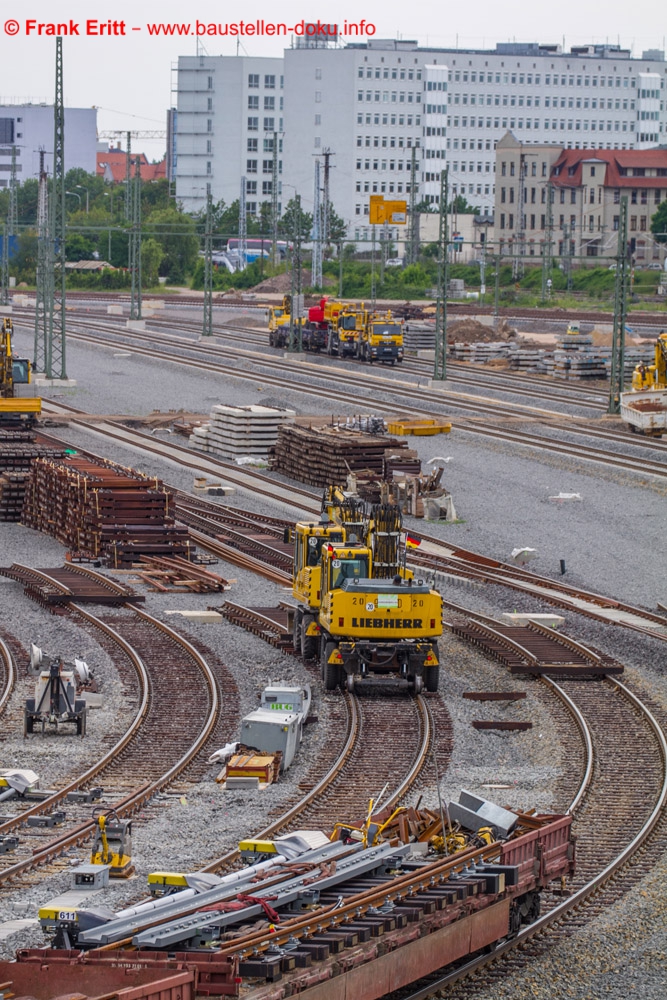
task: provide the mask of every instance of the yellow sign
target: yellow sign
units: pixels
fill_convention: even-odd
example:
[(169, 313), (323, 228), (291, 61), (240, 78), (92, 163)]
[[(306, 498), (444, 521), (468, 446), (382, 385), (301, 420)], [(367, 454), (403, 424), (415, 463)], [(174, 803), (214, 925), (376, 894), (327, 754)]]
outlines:
[(370, 198), (369, 221), (372, 225), (376, 225), (385, 223), (398, 224), (405, 224), (407, 220), (407, 202), (403, 200), (401, 201), (385, 201), (383, 195), (372, 195)]
[(380, 195), (371, 195), (370, 200), (369, 220), (372, 225), (383, 224), (385, 220), (384, 213), (384, 198)]

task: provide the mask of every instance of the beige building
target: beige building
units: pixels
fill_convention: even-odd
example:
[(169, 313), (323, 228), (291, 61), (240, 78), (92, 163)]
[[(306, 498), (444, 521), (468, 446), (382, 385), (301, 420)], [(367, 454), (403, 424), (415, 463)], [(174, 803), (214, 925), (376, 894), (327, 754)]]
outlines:
[(650, 231), (650, 219), (667, 196), (667, 148), (646, 150), (575, 149), (554, 145), (524, 145), (509, 131), (496, 145), (495, 237), (500, 254), (541, 257), (549, 239), (553, 256), (571, 255), (576, 258), (604, 258), (616, 255), (621, 197), (628, 196), (628, 236), (637, 266), (663, 261), (665, 254), (664, 245), (656, 242)]

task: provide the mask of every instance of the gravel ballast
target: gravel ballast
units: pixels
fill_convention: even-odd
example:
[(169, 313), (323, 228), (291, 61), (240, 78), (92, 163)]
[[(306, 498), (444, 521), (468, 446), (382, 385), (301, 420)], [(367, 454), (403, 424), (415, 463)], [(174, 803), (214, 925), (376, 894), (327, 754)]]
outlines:
[[(456, 429), (447, 437), (408, 439), (423, 461), (449, 457), (442, 480), (453, 495), (461, 523), (448, 525), (408, 519), (409, 527), (505, 562), (515, 546), (530, 546), (538, 550), (530, 569), (559, 580), (560, 559), (566, 560), (564, 581), (648, 607), (667, 600), (664, 495), (626, 473), (599, 475), (596, 466), (481, 439)], [(554, 800), (554, 788), (565, 767), (551, 703), (534, 681), (519, 683), (486, 658), (452, 637), (444, 638), (441, 687), (454, 723), (454, 748), (449, 769), (440, 779), (444, 798), (455, 798), (462, 787), (524, 808), (561, 809), (568, 805)], [(641, 981), (642, 1000), (657, 1000), (664, 995), (664, 897), (665, 856), (654, 859), (640, 892), (627, 896), (553, 952), (543, 967), (494, 989), (494, 996), (576, 997), (629, 996)], [(306, 729), (306, 745), (285, 780), (253, 801), (220, 791), (214, 780), (219, 768), (213, 765), (200, 785), (178, 789), (150, 806), (135, 820), (136, 881), (112, 887), (95, 901), (116, 907), (136, 895), (150, 869), (193, 867), (211, 857), (211, 830), (218, 853), (265, 824), (268, 813), (283, 808), (327, 739), (331, 696), (317, 697), (315, 711), (321, 721)], [(330, 414), (332, 402), (260, 384), (205, 374), (135, 358), (113, 358), (114, 350), (68, 345), (68, 374), (79, 382), (77, 388), (48, 394), (96, 413), (143, 412), (174, 409), (207, 412), (214, 402), (289, 406), (299, 413)], [(228, 667), (238, 688), (241, 715), (255, 707), (261, 687), (269, 680), (313, 680), (302, 665), (229, 624), (196, 625), (164, 612), (219, 603), (217, 595), (148, 595), (147, 609), (207, 645)], [(24, 597), (19, 585), (0, 579), (3, 627), (25, 647), (37, 640), (50, 652), (58, 644), (85, 649), (89, 663), (100, 671), (114, 724), (122, 719), (123, 708), (113, 693), (113, 667), (73, 625), (48, 615)], [(667, 705), (664, 644), (566, 612), (566, 629), (579, 639), (616, 656), (628, 666), (628, 679), (664, 709)], [(58, 565), (64, 551), (56, 542), (17, 525), (0, 524), (0, 562), (41, 566)], [(461, 699), (463, 691), (496, 687), (525, 688), (529, 697), (502, 709), (494, 706), (494, 716), (534, 722), (526, 733), (478, 733), (469, 723), (488, 714), (488, 707)], [(553, 611), (552, 607), (520, 593), (499, 588), (449, 585), (442, 596), (485, 613), (520, 610)], [(57, 430), (75, 446), (86, 447), (190, 489), (193, 474), (152, 457), (140, 460), (130, 448), (102, 445), (100, 438), (83, 430)], [(239, 603), (272, 605), (285, 595), (273, 585), (222, 563), (212, 569), (235, 581), (228, 597)], [(68, 886), (63, 874), (32, 888), (17, 890), (7, 898), (7, 918), (34, 917), (39, 905)], [(292, 512), (240, 489), (227, 503), (282, 517)], [(5, 729), (1, 740), (3, 767), (25, 759), (22, 737)], [(0, 954), (8, 958), (16, 947), (43, 941), (38, 928), (3, 941)], [(45, 741), (37, 769), (57, 777), (57, 768)], [(68, 766), (77, 767), (75, 748), (62, 748), (77, 740), (57, 739)], [(561, 492), (581, 493), (582, 502), (554, 503), (547, 498)], [(424, 779), (424, 802), (437, 807), (434, 782)], [(84, 746), (94, 753), (96, 714)], [(371, 390), (355, 412), (372, 412)], [(483, 789), (488, 784), (512, 786), (506, 790)], [(352, 413), (352, 406), (339, 405), (336, 413)], [(18, 687), (8, 717), (17, 711)], [(86, 850), (72, 856), (86, 861)]]

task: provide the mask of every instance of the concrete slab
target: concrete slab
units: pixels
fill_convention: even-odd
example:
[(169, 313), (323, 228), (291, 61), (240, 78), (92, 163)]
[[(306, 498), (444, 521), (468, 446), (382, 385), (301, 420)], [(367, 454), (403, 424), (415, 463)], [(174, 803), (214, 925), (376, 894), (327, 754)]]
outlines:
[(129, 318), (126, 322), (126, 328), (130, 330), (141, 331), (145, 331), (145, 321), (142, 319), (131, 320)]
[(73, 379), (66, 379), (48, 378), (44, 376), (38, 376), (33, 379), (33, 385), (40, 387), (46, 387), (69, 388), (78, 386), (77, 380)]
[(513, 625), (524, 626), (528, 624), (531, 620), (552, 628), (562, 626), (565, 622), (565, 618), (557, 614), (551, 614), (545, 613), (541, 614), (503, 613), (501, 617), (503, 621)]
[(10, 920), (0, 923), (0, 941), (4, 941), (12, 935), (28, 928), (40, 926), (37, 918), (23, 918), (21, 919)]
[(169, 610), (165, 612), (168, 615), (179, 615), (191, 621), (204, 623), (213, 622), (218, 622), (223, 620), (223, 616), (217, 612), (204, 610)]

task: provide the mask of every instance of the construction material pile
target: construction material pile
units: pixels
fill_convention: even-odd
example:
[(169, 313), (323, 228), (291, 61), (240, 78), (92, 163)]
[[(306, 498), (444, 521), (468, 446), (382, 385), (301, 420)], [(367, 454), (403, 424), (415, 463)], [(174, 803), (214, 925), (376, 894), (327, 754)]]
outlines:
[(369, 434), (334, 424), (303, 426), (288, 423), (279, 429), (277, 443), (269, 450), (269, 468), (307, 484), (320, 487), (333, 483), (344, 483), (351, 472), (360, 480), (392, 481), (395, 472), (420, 474), (421, 465), (416, 453), (407, 449), (407, 441), (376, 434)]
[(198, 593), (220, 592), (229, 589), (230, 585), (224, 578), (199, 566), (194, 566), (191, 562), (180, 557), (144, 556), (139, 557), (142, 568), (138, 575), (154, 592), (172, 592), (176, 591)]
[(271, 408), (259, 405), (240, 406), (216, 405), (211, 408), (209, 423), (194, 428), (189, 440), (192, 447), (225, 458), (232, 459), (249, 456), (266, 456), (270, 447), (276, 443), (279, 429), (284, 423), (294, 419), (296, 413), (292, 410)]
[(57, 458), (64, 456), (65, 451), (51, 448), (45, 445), (36, 444), (34, 432), (3, 430), (0, 434), (0, 521), (11, 522), (19, 522), (31, 465), (36, 458), (45, 457)]
[(74, 560), (103, 560), (111, 567), (129, 567), (143, 555), (192, 557), (195, 549), (190, 544), (187, 528), (174, 523), (174, 497), (166, 490), (160, 480), (146, 477), (142, 473), (107, 462), (97, 462), (78, 456), (55, 459), (39, 458), (33, 462), (21, 517), (25, 525), (51, 535), (68, 547)]

